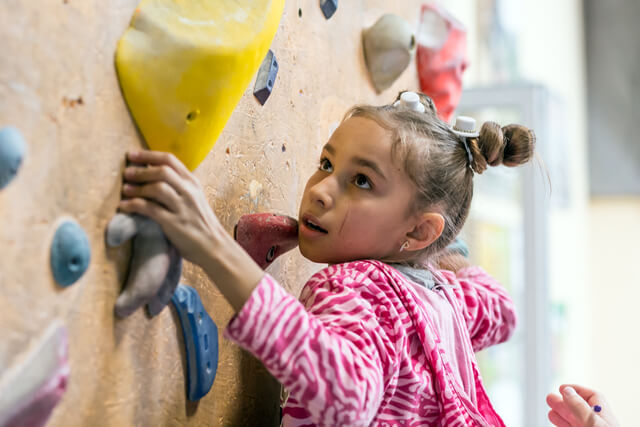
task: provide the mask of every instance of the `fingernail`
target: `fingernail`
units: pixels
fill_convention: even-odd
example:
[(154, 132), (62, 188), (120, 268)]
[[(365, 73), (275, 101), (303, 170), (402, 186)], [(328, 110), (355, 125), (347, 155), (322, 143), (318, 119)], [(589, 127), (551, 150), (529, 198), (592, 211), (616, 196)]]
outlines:
[(132, 187), (130, 184), (125, 184), (127, 183), (123, 184), (123, 191), (126, 192), (130, 191)]
[(128, 153), (127, 157), (131, 160), (135, 160), (139, 155), (139, 151), (134, 150), (129, 152)]
[(135, 172), (133, 168), (131, 167), (126, 167), (124, 171), (124, 176), (128, 178), (131, 178), (134, 174)]
[(577, 394), (574, 388), (573, 388), (569, 386), (563, 389), (563, 393), (570, 394)]

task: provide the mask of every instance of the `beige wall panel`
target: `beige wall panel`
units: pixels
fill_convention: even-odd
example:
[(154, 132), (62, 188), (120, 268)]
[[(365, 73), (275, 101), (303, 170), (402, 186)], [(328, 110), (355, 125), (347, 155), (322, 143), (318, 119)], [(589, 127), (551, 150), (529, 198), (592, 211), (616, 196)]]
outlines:
[[(198, 267), (187, 264), (181, 281), (196, 288), (220, 332), (219, 368), (212, 391), (197, 404), (185, 402), (185, 359), (179, 322), (172, 307), (151, 320), (140, 310), (124, 320), (114, 318), (113, 307), (127, 271), (128, 249), (106, 250), (103, 233), (117, 206), (125, 151), (143, 146), (119, 90), (113, 62), (115, 47), (137, 4), (137, 0), (3, 0), (0, 4), (0, 126), (13, 125), (23, 131), (29, 150), (16, 179), (0, 193), (0, 373), (21, 360), (25, 350), (54, 318), (61, 318), (69, 329), (71, 377), (66, 395), (53, 414), (50, 426), (268, 425), (277, 423), (279, 384), (249, 355), (221, 337), (233, 311)], [(369, 81), (362, 56), (360, 33), (382, 14), (392, 11), (417, 26), (420, 1), (340, 1), (337, 13), (328, 21), (322, 16), (317, 0), (289, 0), (272, 46), (280, 66), (274, 90), (264, 107), (259, 105), (248, 88), (213, 150), (197, 169), (210, 203), (230, 233), (240, 214), (270, 210), (295, 216), (306, 179), (316, 166), (320, 147), (347, 107), (357, 102), (385, 103), (401, 89), (418, 87), (414, 60), (391, 88), (377, 96)], [(93, 251), (90, 267), (80, 280), (66, 290), (55, 285), (49, 266), (49, 247), (58, 222), (67, 215), (77, 220), (87, 233)], [(304, 282), (319, 267), (304, 260), (296, 250), (278, 260), (268, 271), (296, 296)]]

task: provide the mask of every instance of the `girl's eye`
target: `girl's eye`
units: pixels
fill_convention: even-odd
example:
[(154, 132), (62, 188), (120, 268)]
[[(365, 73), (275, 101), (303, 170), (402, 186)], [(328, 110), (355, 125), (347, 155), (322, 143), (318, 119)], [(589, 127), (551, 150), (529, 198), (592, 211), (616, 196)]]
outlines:
[(320, 161), (319, 169), (322, 171), (328, 172), (332, 172), (333, 168), (330, 161), (326, 158), (322, 158)]
[(354, 184), (358, 187), (364, 189), (371, 189), (371, 185), (370, 181), (368, 177), (362, 174), (357, 174), (354, 180)]

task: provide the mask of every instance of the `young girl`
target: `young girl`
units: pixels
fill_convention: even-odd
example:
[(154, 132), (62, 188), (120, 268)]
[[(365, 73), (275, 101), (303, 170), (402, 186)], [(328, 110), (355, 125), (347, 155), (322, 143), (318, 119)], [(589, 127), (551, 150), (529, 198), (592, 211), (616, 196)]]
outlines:
[(514, 124), (503, 128), (494, 123), (485, 123), (478, 134), (451, 129), (437, 117), (430, 98), (408, 92), (392, 105), (353, 107), (322, 150), (318, 168), (306, 185), (299, 212), (299, 245), (301, 253), (313, 262), (330, 264), (307, 281), (298, 301), (256, 265), (217, 221), (195, 177), (171, 154), (145, 151), (127, 155), (135, 165), (126, 168), (121, 211), (149, 216), (160, 224), (166, 234), (185, 258), (201, 266), (237, 312), (224, 334), (255, 355), (289, 392), (282, 419), (284, 426), (315, 425), (339, 426), (396, 425), (497, 426), (504, 425), (489, 402), (480, 378), (474, 352), (507, 339), (515, 327), (514, 305), (505, 291), (480, 268), (468, 265), (463, 256), (452, 254), (442, 259), (452, 270), (437, 270), (430, 262), (454, 240), (469, 213), (474, 173), (482, 173), (488, 165), (514, 166), (530, 160), (536, 139), (530, 130)]

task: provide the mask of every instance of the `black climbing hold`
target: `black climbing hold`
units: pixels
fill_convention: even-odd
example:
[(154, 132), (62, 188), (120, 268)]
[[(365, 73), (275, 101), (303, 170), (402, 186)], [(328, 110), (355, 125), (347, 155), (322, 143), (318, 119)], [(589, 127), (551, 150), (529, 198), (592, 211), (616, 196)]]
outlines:
[(320, 0), (320, 7), (324, 15), (327, 20), (331, 18), (337, 9), (338, 5), (338, 0)]
[(187, 367), (187, 396), (190, 401), (197, 401), (206, 395), (212, 386), (216, 375), (218, 362), (218, 333), (216, 324), (207, 313), (197, 291), (193, 288), (179, 283), (171, 300), (175, 307), (180, 319), (186, 351)]
[(56, 231), (51, 247), (51, 256), (50, 261), (54, 278), (58, 284), (65, 287), (73, 284), (82, 276), (87, 269), (90, 261), (90, 245), (84, 230), (75, 222), (68, 220), (60, 225)]
[(17, 128), (10, 126), (0, 129), (0, 189), (2, 189), (15, 177), (22, 162), (26, 148), (26, 144), (20, 131)]
[(253, 93), (254, 95), (263, 106), (264, 104), (272, 92), (278, 69), (278, 63), (272, 50), (269, 50), (260, 67), (257, 76)]

